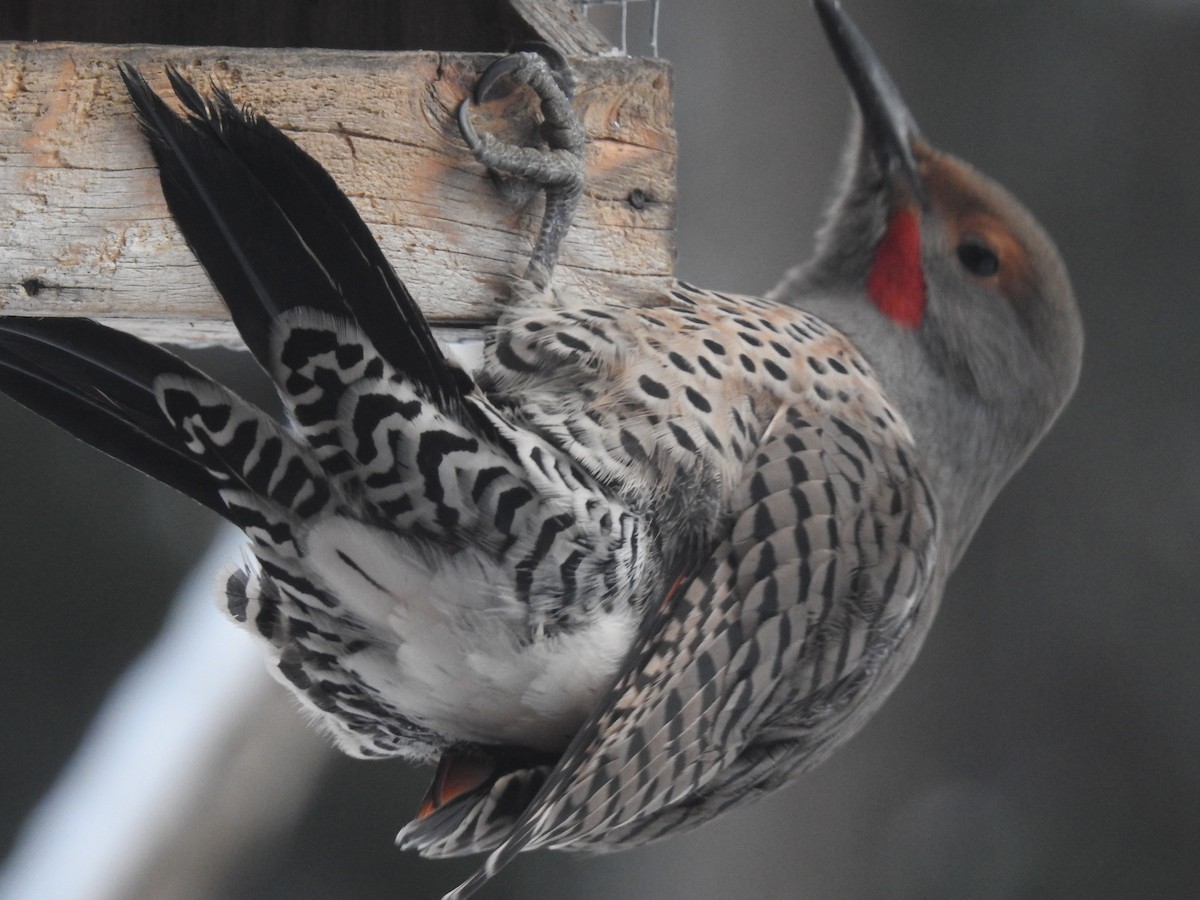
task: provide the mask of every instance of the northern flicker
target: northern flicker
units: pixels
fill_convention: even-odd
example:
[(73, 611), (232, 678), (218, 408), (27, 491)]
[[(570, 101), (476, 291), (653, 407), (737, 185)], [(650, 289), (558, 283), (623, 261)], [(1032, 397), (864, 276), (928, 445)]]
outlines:
[[(245, 530), (253, 559), (223, 586), (230, 616), (262, 640), (278, 675), (349, 754), (438, 762), (433, 786), (398, 842), (431, 857), (491, 851), (486, 865), (448, 898), (468, 896), (517, 852), (541, 846), (603, 853), (690, 828), (788, 782), (855, 732), (894, 688), (925, 637), (947, 579), (989, 503), (1057, 416), (1078, 379), (1083, 332), (1064, 268), (1048, 236), (1004, 189), (926, 142), (880, 63), (835, 0), (815, 4), (857, 102), (857, 127), (817, 254), (764, 299), (709, 292), (678, 282), (652, 306), (584, 301), (554, 287), (554, 262), (582, 191), (584, 132), (571, 108), (572, 72), (557, 53), (517, 53), (494, 64), (459, 113), (466, 145), (497, 177), (543, 189), (547, 208), (529, 269), (487, 340), (482, 368), (470, 376), (443, 355), (415, 303), (330, 175), (265, 120), (240, 109), (220, 90), (210, 101), (172, 72), (172, 86), (189, 113), (179, 119), (131, 68), (122, 70), (175, 219), (222, 295), (247, 346), (276, 384), (289, 418), (285, 427), (164, 350), (86, 320), (5, 319), (0, 322), (0, 389), (89, 442), (195, 498)], [(475, 130), (470, 113), (501, 77), (524, 83), (540, 100), (545, 148), (511, 147)]]

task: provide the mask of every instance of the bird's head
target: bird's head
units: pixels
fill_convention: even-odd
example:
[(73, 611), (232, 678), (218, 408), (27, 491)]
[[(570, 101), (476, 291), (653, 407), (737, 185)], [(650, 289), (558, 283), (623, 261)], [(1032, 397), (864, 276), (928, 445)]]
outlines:
[(983, 508), (1057, 416), (1078, 381), (1082, 351), (1082, 326), (1065, 268), (1051, 239), (1028, 211), (1006, 190), (965, 163), (932, 147), (924, 138), (883, 65), (836, 0), (815, 0), (817, 11), (855, 99), (858, 114), (842, 178), (812, 261), (791, 272), (773, 296), (811, 310), (846, 332), (868, 358), (913, 429), (944, 507), (966, 506), (958, 522), (964, 544)]

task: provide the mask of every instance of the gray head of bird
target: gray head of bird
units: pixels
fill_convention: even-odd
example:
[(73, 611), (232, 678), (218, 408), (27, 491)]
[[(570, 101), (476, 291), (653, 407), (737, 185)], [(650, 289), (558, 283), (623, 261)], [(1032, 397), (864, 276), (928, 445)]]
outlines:
[(888, 394), (908, 422), (942, 509), (956, 560), (993, 496), (1021, 463), (1064, 406), (1079, 378), (1083, 341), (1081, 320), (1064, 264), (1049, 235), (1009, 192), (965, 163), (932, 147), (923, 137), (888, 73), (837, 0), (814, 0), (819, 16), (854, 97), (857, 112), (841, 177), (812, 259), (789, 273), (771, 296), (815, 313), (843, 331), (871, 363)]

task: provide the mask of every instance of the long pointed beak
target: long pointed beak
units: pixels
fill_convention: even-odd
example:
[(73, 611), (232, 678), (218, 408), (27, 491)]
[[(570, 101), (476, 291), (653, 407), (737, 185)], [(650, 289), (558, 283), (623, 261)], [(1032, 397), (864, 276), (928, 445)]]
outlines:
[(832, 48), (854, 95), (862, 116), (865, 142), (875, 154), (883, 172), (904, 177), (919, 203), (926, 204), (912, 147), (920, 133), (912, 116), (890, 76), (859, 29), (843, 10), (838, 0), (814, 0), (814, 5)]

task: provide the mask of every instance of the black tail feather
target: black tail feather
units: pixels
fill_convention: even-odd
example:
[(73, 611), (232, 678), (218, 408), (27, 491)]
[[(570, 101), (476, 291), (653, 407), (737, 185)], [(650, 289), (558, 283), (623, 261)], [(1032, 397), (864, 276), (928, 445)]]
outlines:
[(167, 70), (173, 89), (190, 114), (186, 120), (174, 114), (133, 68), (122, 64), (121, 71), (160, 169), (165, 197), (181, 231), (221, 293), (246, 344), (269, 372), (271, 323), (282, 310), (305, 306), (356, 322), (388, 364), (422, 386), (432, 399), (457, 406), (466, 387), (461, 372), (447, 363), (422, 314), (351, 203), (324, 169), (268, 121), (238, 108), (226, 92), (217, 89), (209, 102), (174, 70)]
[(275, 317), (306, 297), (335, 296), (334, 288), (312, 253), (305, 247), (263, 187), (212, 135), (175, 115), (132, 67), (120, 68), (159, 168), (164, 195), (177, 224), (228, 306), (242, 338), (260, 363), (270, 372), (270, 326)]
[(0, 390), (34, 412), (113, 457), (174, 488), (225, 517), (229, 513), (219, 494), (221, 482), (190, 453), (159, 407), (152, 383), (159, 374), (170, 373), (203, 380), (207, 377), (163, 349), (86, 319), (43, 319), (0, 317)]
[(350, 200), (322, 166), (265, 119), (238, 109), (227, 92), (214, 88), (214, 104), (206, 106), (199, 93), (174, 70), (167, 73), (178, 96), (195, 116), (207, 116), (227, 145), (266, 188), (308, 246), (317, 248), (321, 263), (339, 289), (341, 298), (358, 324), (389, 365), (419, 381), (436, 396), (448, 401), (461, 390), (423, 315)]

